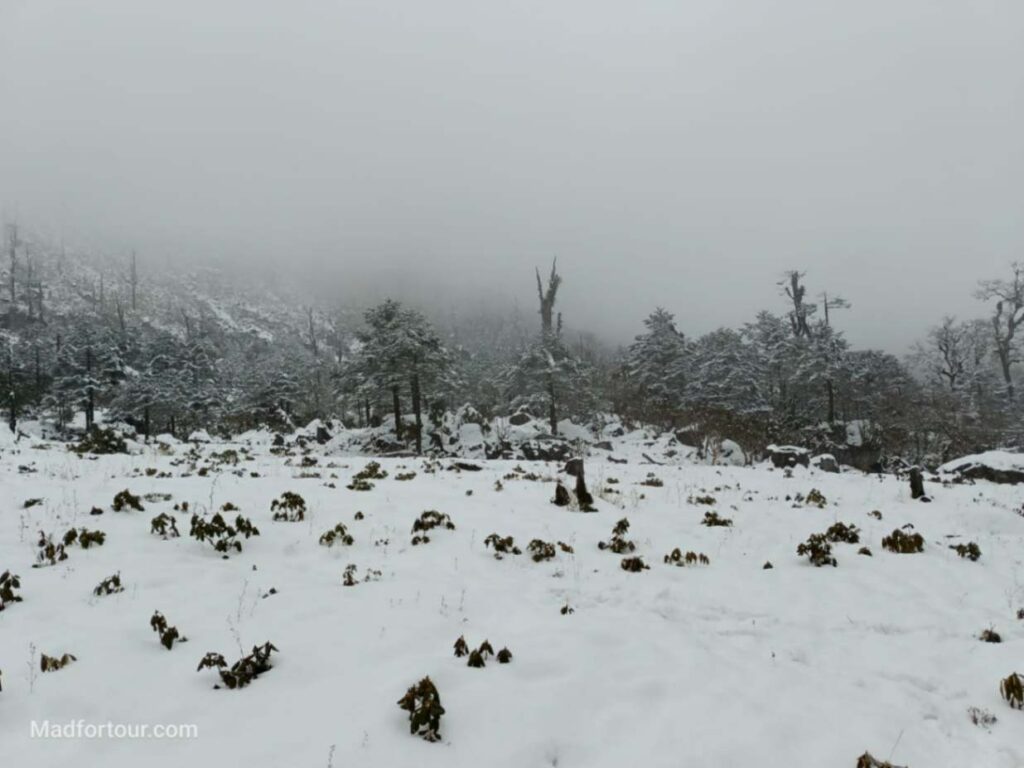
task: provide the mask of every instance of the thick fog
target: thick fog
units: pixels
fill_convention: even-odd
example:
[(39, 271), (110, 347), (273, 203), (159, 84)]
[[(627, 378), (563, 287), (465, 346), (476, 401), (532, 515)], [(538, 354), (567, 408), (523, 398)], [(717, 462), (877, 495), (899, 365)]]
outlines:
[(566, 280), (560, 300), (568, 319), (618, 342), (630, 338), (655, 304), (675, 312), (681, 328), (692, 334), (749, 320), (760, 307), (784, 310), (775, 283), (783, 269), (805, 268), (810, 292), (840, 293), (854, 303), (837, 321), (854, 343), (901, 351), (943, 314), (977, 315), (982, 309), (970, 294), (977, 278), (1000, 276), (1024, 251), (1024, 7), (1020, 0), (690, 0), (686, 2), (411, 0), (176, 2), (0, 0), (0, 206), (2, 214), (114, 252), (133, 248), (149, 259), (210, 258), (277, 263), (340, 296), (393, 293), (442, 306), (502, 301), (534, 311), (532, 268), (557, 256)]

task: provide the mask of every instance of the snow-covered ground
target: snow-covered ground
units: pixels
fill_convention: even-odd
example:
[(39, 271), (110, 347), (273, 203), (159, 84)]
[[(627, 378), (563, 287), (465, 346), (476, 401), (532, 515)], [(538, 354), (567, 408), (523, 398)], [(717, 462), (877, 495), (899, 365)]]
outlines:
[[(1012, 710), (999, 697), (998, 680), (1024, 668), (1024, 594), (1022, 493), (1011, 486), (930, 484), (931, 505), (911, 501), (908, 487), (896, 478), (757, 468), (641, 464), (642, 444), (617, 465), (599, 450), (586, 462), (589, 486), (599, 497), (592, 515), (551, 504), (559, 464), (517, 463), (542, 479), (506, 478), (517, 461), (481, 461), (482, 471), (450, 471), (451, 461), (380, 460), (389, 476), (362, 493), (345, 487), (370, 459), (319, 455), (315, 467), (256, 443), (237, 466), (206, 458), (233, 445), (177, 445), (131, 454), (82, 459), (62, 446), (25, 440), (0, 446), (0, 567), (21, 575), (21, 601), (0, 612), (0, 752), (5, 766), (467, 766), (580, 766), (851, 767), (864, 750), (903, 766), (1024, 766), (1024, 713)], [(31, 739), (31, 723), (79, 721), (88, 723), (197, 724), (197, 739)], [(188, 534), (191, 510), (209, 514), (230, 501), (261, 530), (227, 560)], [(242, 690), (215, 689), (216, 671), (195, 669), (208, 650), (222, 653), (230, 663), (264, 641), (274, 642), (273, 668)], [(425, 674), (436, 683), (445, 709), (439, 744), (413, 736), (397, 700)], [(861, 543), (832, 545), (839, 567), (814, 567), (796, 554), (797, 544), (839, 520), (860, 527)], [(34, 569), (39, 530), (59, 536), (73, 525), (107, 533), (102, 547), (68, 546), (68, 560)], [(620, 567), (623, 556), (597, 548), (623, 516), (647, 570), (631, 574)], [(471, 669), (451, 651), (457, 637), (512, 651), (512, 663)], [(881, 538), (907, 523), (926, 538), (923, 554), (895, 555), (881, 548)], [(425, 509), (450, 514), (456, 530), (434, 529), (427, 544), (410, 545), (412, 523)], [(271, 502), (287, 490), (301, 494), (309, 507), (304, 522), (272, 522)], [(148, 624), (157, 609), (189, 639), (166, 651)], [(170, 494), (139, 511), (113, 512), (112, 498), (125, 487), (135, 494)], [(570, 544), (575, 551), (538, 564), (524, 550), (533, 538)], [(483, 540), (492, 533), (513, 537), (525, 554), (497, 560)], [(711, 564), (673, 568), (661, 559), (675, 548), (707, 555)], [(160, 512), (174, 516), (182, 537), (166, 540), (150, 532), (150, 520)], [(78, 657), (60, 672), (37, 673), (40, 653)], [(326, 548), (317, 539), (344, 522), (355, 544)], [(119, 571), (125, 592), (96, 598), (93, 587)], [(999, 718), (989, 729), (971, 723), (968, 707), (986, 709)], [(977, 542), (981, 560), (961, 559), (949, 544)], [(814, 487), (828, 499), (824, 508), (792, 501)], [(733, 521), (732, 527), (705, 527), (700, 520), (711, 510)], [(982, 643), (977, 635), (990, 626), (1002, 634), (1002, 644)], [(356, 564), (356, 586), (342, 586), (348, 564)], [(653, 471), (662, 487), (640, 484)]]

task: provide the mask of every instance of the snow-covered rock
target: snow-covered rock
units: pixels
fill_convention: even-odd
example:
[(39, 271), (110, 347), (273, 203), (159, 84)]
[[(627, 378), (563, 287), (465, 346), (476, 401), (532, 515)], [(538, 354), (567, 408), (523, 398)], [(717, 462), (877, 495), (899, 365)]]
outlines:
[(996, 450), (957, 458), (937, 468), (940, 475), (952, 475), (964, 479), (981, 479), (997, 483), (1012, 484), (1024, 483), (1024, 454)]

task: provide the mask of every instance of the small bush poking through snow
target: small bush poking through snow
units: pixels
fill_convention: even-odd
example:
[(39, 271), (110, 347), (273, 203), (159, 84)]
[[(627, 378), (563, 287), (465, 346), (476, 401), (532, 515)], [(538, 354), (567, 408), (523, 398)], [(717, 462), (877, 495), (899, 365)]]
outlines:
[(733, 522), (732, 519), (720, 517), (716, 511), (710, 511), (705, 513), (703, 520), (701, 522), (702, 525), (710, 527), (731, 527)]
[(247, 539), (251, 537), (260, 535), (259, 530), (247, 519), (241, 516), (237, 516), (234, 525), (228, 525), (220, 513), (216, 513), (208, 520), (202, 518), (197, 515), (193, 515), (191, 521), (190, 536), (202, 542), (207, 540), (215, 550), (222, 553), (226, 557), (231, 548), (238, 552), (242, 551), (241, 542), (236, 538), (240, 535)]
[(688, 504), (712, 506), (716, 504), (717, 500), (712, 495), (706, 495), (702, 496), (691, 496), (687, 498)]
[[(250, 654), (241, 658), (229, 667), (222, 654), (210, 652), (206, 654), (197, 666), (197, 671), (207, 668), (216, 668), (224, 685), (230, 689), (245, 687), (263, 673), (272, 668), (270, 661), (271, 653), (279, 650), (269, 641), (261, 646), (254, 646)], [(220, 689), (219, 684), (213, 687)]]
[(511, 651), (507, 647), (503, 647), (497, 654), (496, 658), (500, 664), (505, 664), (510, 663), (513, 657)]
[(619, 565), (624, 571), (631, 572), (640, 572), (649, 569), (649, 566), (644, 563), (642, 557), (636, 556), (624, 558)]
[(124, 588), (121, 583), (120, 574), (116, 573), (103, 579), (93, 590), (94, 596), (101, 596), (114, 594), (123, 592)]
[(65, 653), (59, 658), (49, 656), (46, 654), (41, 654), (40, 661), (40, 668), (42, 672), (46, 673), (60, 670), (71, 663), (78, 660), (73, 654)]
[(485, 547), (489, 546), (493, 548), (495, 558), (500, 560), (504, 554), (521, 555), (521, 550), (515, 545), (513, 536), (502, 537), (496, 533), (492, 533), (484, 539)]
[(408, 689), (406, 693), (397, 703), (399, 707), (409, 713), (410, 733), (414, 735), (419, 735), (429, 742), (434, 742), (440, 740), (440, 719), (445, 713), (437, 689), (428, 676), (424, 677), (420, 682)]
[(1008, 677), (1002, 680), (1000, 684), (1000, 692), (1002, 697), (1012, 708), (1024, 710), (1024, 675), (1017, 673), (1011, 673)]
[(895, 529), (891, 535), (883, 538), (882, 543), (883, 548), (893, 552), (902, 554), (919, 553), (923, 551), (924, 543), (923, 537), (920, 533), (909, 534), (900, 529)]
[(456, 658), (460, 658), (469, 654), (468, 645), (465, 640), (464, 636), (460, 636), (455, 642), (453, 646), (454, 650), (454, 654)]
[[(357, 566), (354, 564), (348, 564), (343, 573), (342, 582), (344, 586), (356, 586), (359, 582), (356, 576)], [(382, 576), (381, 570), (367, 569), (366, 575), (362, 581), (364, 582), (379, 581)]]
[(824, 508), (828, 502), (826, 498), (817, 488), (812, 488), (802, 502), (808, 506), (816, 506), (820, 508)]
[(966, 544), (962, 544), (950, 545), (949, 548), (957, 552), (960, 557), (968, 559), (973, 562), (978, 560), (981, 556), (981, 552), (979, 546), (974, 542), (970, 542)]
[(866, 752), (857, 760), (856, 768), (901, 768), (887, 761), (880, 761), (874, 758), (870, 753)]
[(300, 522), (305, 519), (306, 503), (303, 497), (296, 493), (289, 491), (283, 492), (280, 498), (272, 501), (271, 506), (274, 521), (289, 522)]
[(379, 463), (371, 461), (359, 472), (354, 475), (351, 482), (346, 488), (357, 491), (369, 491), (374, 488), (374, 484), (370, 481), (376, 479), (385, 479), (388, 475), (387, 471), (382, 470)]
[(180, 634), (177, 628), (169, 625), (166, 619), (159, 611), (155, 611), (150, 620), (150, 626), (159, 636), (161, 644), (168, 650), (172, 650), (175, 641), (180, 643), (187, 642), (187, 638)]
[(968, 708), (968, 717), (974, 725), (987, 729), (994, 725), (999, 720), (996, 716), (987, 710), (973, 706)]
[(172, 538), (178, 538), (180, 534), (177, 528), (175, 519), (167, 513), (161, 513), (151, 520), (151, 533), (160, 536), (165, 540)]
[(125, 489), (115, 495), (113, 499), (112, 506), (113, 511), (119, 512), (131, 509), (138, 511), (145, 511), (139, 496), (130, 493), (129, 489)]
[(837, 561), (831, 554), (831, 547), (825, 535), (826, 534), (817, 533), (809, 536), (806, 542), (799, 544), (797, 548), (797, 553), (800, 557), (806, 555), (814, 566), (819, 567), (827, 565), (837, 566)]
[(664, 557), (664, 563), (680, 567), (699, 564), (704, 565), (709, 565), (711, 560), (703, 553), (696, 553), (690, 550), (684, 555), (679, 548), (674, 548), (672, 552)]
[(859, 529), (854, 525), (847, 525), (841, 522), (837, 522), (828, 528), (825, 533), (827, 540), (834, 543), (847, 543), (852, 544), (859, 543)]
[(981, 641), (989, 643), (1001, 643), (1002, 639), (998, 632), (997, 632), (992, 628), (987, 628), (980, 633), (979, 638)]
[[(418, 519), (414, 521), (412, 528), (412, 534), (424, 533), (438, 527), (442, 527), (448, 530), (454, 530), (455, 526), (448, 515), (440, 513), (435, 510), (429, 510), (423, 512)], [(414, 535), (411, 544), (416, 545), (422, 543), (428, 543), (430, 539), (425, 535)]]
[(320, 545), (332, 547), (336, 542), (350, 547), (354, 542), (354, 538), (348, 534), (346, 526), (342, 523), (338, 523), (335, 527), (325, 532), (319, 539)]
[(72, 450), (81, 455), (86, 453), (95, 454), (106, 454), (127, 453), (127, 446), (125, 441), (118, 433), (110, 429), (94, 428), (85, 435), (78, 444), (74, 446)]
[(8, 571), (4, 571), (0, 576), (0, 612), (15, 602), (22, 602), (23, 598), (13, 591), (21, 588), (20, 577)]
[(395, 480), (400, 481), (410, 481), (415, 478), (417, 473), (414, 471), (407, 471), (409, 472), (399, 473), (395, 475)]
[(599, 542), (598, 548), (602, 550), (608, 549), (617, 554), (622, 554), (635, 551), (635, 543), (624, 538), (629, 529), (630, 524), (627, 518), (623, 518), (617, 522), (613, 528), (611, 539), (607, 542)]
[(858, 549), (858, 555), (872, 557), (873, 555), (869, 547), (865, 546)]
[(56, 565), (56, 563), (66, 560), (67, 556), (64, 544), (60, 543), (53, 543), (52, 536), (40, 531), (37, 544), (38, 550), (36, 558), (37, 562), (32, 567), (37, 568)]
[(653, 473), (647, 473), (646, 478), (638, 484), (649, 487), (663, 487), (664, 482)]

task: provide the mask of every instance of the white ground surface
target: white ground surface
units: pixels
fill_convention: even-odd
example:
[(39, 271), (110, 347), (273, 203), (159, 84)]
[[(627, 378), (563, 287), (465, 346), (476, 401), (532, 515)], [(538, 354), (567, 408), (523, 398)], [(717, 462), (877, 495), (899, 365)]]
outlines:
[[(84, 460), (54, 444), (43, 450), (24, 442), (0, 447), (0, 567), (21, 574), (23, 601), (0, 613), (0, 753), (4, 766), (467, 766), (580, 766), (850, 767), (864, 750), (912, 768), (1024, 766), (1024, 716), (999, 699), (998, 680), (1024, 668), (1024, 623), (1014, 616), (1024, 604), (1024, 493), (1009, 486), (932, 486), (933, 504), (912, 503), (906, 485), (894, 479), (797, 469), (791, 478), (768, 468), (640, 465), (638, 445), (626, 466), (593, 456), (586, 471), (594, 491), (613, 476), (622, 495), (598, 500), (595, 515), (550, 505), (554, 484), (517, 479), (493, 486), (516, 462), (486, 462), (483, 472), (424, 472), (421, 460), (382, 460), (391, 476), (366, 493), (344, 488), (367, 458), (321, 457), (317, 480), (260, 447), (254, 459), (200, 476), (180, 462), (190, 447)], [(204, 511), (233, 501), (263, 532), (228, 560), (188, 536), (189, 514), (170, 511), (181, 500)], [(30, 722), (80, 720), (90, 723), (195, 723), (200, 735), (192, 740), (30, 739)], [(244, 690), (214, 690), (217, 674), (195, 667), (208, 650), (232, 659), (267, 639), (278, 646), (273, 668)], [(446, 709), (440, 744), (412, 737), (397, 698), (425, 674), (436, 682)], [(857, 524), (874, 557), (857, 556), (858, 545), (833, 545), (839, 567), (815, 568), (794, 553), (799, 542), (837, 521)], [(71, 525), (106, 531), (107, 545), (85, 551), (77, 547), (56, 567), (32, 569), (38, 530), (61, 534)], [(534, 538), (571, 543), (576, 553), (536, 564), (526, 555), (496, 560), (483, 541), (491, 532), (513, 536), (523, 549)], [(596, 547), (623, 516), (650, 570), (637, 574), (620, 570), (621, 557)], [(513, 651), (513, 663), (472, 670), (452, 654), (452, 643), (461, 635)], [(427, 508), (450, 514), (457, 530), (432, 532), (429, 545), (409, 546), (412, 521)], [(908, 522), (926, 537), (924, 554), (895, 555), (881, 549), (880, 538)], [(302, 494), (310, 506), (305, 523), (271, 522), (270, 501), (288, 489)], [(113, 513), (110, 500), (123, 487), (135, 493), (170, 493), (172, 501), (147, 503), (145, 512)], [(147, 625), (157, 608), (190, 639), (168, 652)], [(29, 645), (49, 655), (73, 653), (79, 661), (56, 673), (35, 674)], [(661, 561), (676, 546), (708, 554), (710, 566), (674, 568)], [(707, 492), (718, 500), (712, 509), (735, 521), (731, 528), (701, 526), (706, 508), (686, 501)], [(182, 538), (165, 541), (150, 533), (150, 519), (161, 511), (176, 515)], [(341, 521), (357, 539), (352, 547), (319, 547), (319, 535)], [(344, 588), (341, 574), (348, 563), (382, 572), (381, 580)], [(826, 494), (827, 507), (796, 507), (784, 498), (813, 488)], [(120, 571), (126, 592), (97, 599), (93, 586)], [(947, 544), (975, 540), (984, 554), (976, 564), (959, 558)], [(970, 706), (986, 708), (999, 718), (989, 730), (968, 719)], [(981, 643), (976, 636), (990, 625), (1002, 634), (1003, 644)], [(558, 466), (523, 463), (523, 468), (553, 478)], [(637, 485), (651, 470), (665, 482), (661, 489)], [(418, 473), (412, 481), (395, 481), (400, 464)], [(147, 466), (173, 473), (169, 480), (143, 476)], [(204, 455), (226, 447), (213, 443), (199, 448)], [(24, 510), (26, 498), (45, 500)]]

